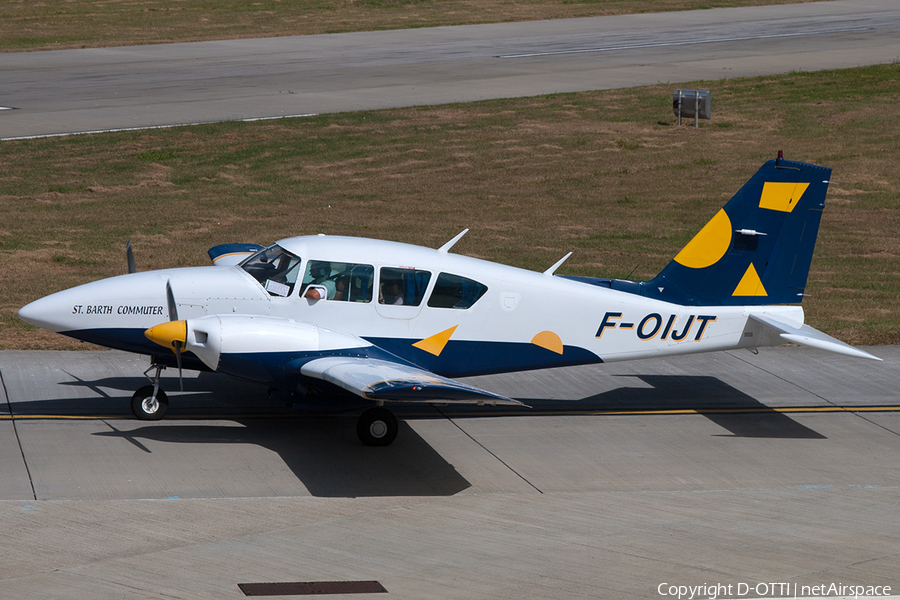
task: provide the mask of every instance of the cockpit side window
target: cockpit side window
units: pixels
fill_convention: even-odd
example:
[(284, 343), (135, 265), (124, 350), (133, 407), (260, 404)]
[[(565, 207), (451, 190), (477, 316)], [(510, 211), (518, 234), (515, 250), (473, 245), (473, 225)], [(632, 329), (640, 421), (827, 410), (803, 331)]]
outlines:
[(290, 295), (295, 285), (299, 272), (300, 258), (286, 251), (276, 244), (274, 244), (252, 255), (240, 263), (240, 267), (253, 277), (273, 296), (286, 296)]
[[(372, 301), (374, 284), (374, 267), (370, 265), (329, 261), (309, 260), (300, 291), (302, 297), (311, 284), (325, 289), (327, 293), (327, 300), (367, 303)], [(319, 299), (316, 293), (314, 299)], [(309, 294), (314, 294), (312, 289)]]
[(468, 309), (487, 292), (487, 286), (476, 281), (460, 276), (447, 273), (440, 273), (427, 304), (429, 307), (440, 308)]
[(379, 304), (420, 306), (432, 274), (428, 271), (409, 268), (382, 267), (380, 273)]

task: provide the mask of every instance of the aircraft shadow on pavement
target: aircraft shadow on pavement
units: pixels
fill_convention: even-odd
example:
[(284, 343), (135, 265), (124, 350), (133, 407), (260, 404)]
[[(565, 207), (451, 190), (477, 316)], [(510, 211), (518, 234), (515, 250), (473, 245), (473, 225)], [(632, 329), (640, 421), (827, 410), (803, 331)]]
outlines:
[[(199, 377), (184, 379), (185, 393), (170, 392), (170, 416), (177, 420), (122, 426), (108, 421), (111, 431), (93, 433), (98, 436), (119, 437), (149, 453), (146, 440), (182, 444), (254, 444), (276, 452), (312, 495), (321, 497), (416, 496), (452, 495), (470, 487), (470, 483), (403, 420), (446, 418), (487, 418), (501, 416), (533, 416), (567, 414), (592, 414), (623, 411), (633, 414), (688, 410), (702, 414), (735, 437), (821, 439), (825, 437), (715, 377), (676, 375), (628, 375), (648, 385), (639, 387), (620, 387), (578, 400), (522, 399), (529, 407), (432, 406), (412, 405), (392, 407), (401, 420), (398, 438), (389, 448), (362, 447), (355, 434), (355, 418), (338, 413), (356, 414), (361, 406), (355, 399), (324, 398), (300, 408), (268, 396), (262, 387), (238, 382), (206, 372)], [(60, 383), (67, 386), (82, 386), (94, 392), (93, 397), (10, 402), (14, 415), (129, 417), (131, 392), (147, 382), (143, 377), (112, 377), (88, 381), (78, 379)], [(218, 425), (209, 421), (223, 418), (244, 426)], [(170, 378), (163, 383), (168, 390), (177, 389), (177, 380)]]
[(111, 431), (96, 432), (91, 435), (106, 437), (119, 437), (150, 454), (145, 442), (150, 441), (178, 444), (253, 444), (277, 453), (313, 496), (326, 497), (415, 496), (450, 496), (468, 488), (472, 485), (408, 425), (402, 422), (397, 440), (390, 447), (372, 448), (363, 446), (355, 435), (355, 419), (344, 417), (319, 417), (315, 418), (261, 419), (239, 419), (235, 421), (244, 426), (158, 422), (133, 428), (109, 423)]
[[(312, 495), (323, 497), (406, 496), (432, 496), (453, 495), (472, 486), (408, 424), (401, 420), (398, 439), (387, 448), (370, 448), (362, 445), (355, 434), (356, 413), (369, 404), (355, 398), (321, 398), (296, 406), (284, 398), (269, 397), (263, 387), (208, 373), (184, 379), (184, 393), (178, 392), (177, 378), (164, 378), (163, 387), (168, 390), (170, 405), (167, 420), (139, 425), (138, 420), (123, 426), (115, 420), (107, 422), (112, 431), (93, 433), (98, 436), (122, 438), (148, 453), (147, 440), (181, 444), (254, 444), (277, 453)], [(149, 382), (144, 377), (110, 377), (87, 381), (73, 375), (74, 381), (64, 381), (59, 385), (82, 387), (94, 392), (90, 397), (11, 402), (10, 406), (15, 416), (131, 418), (130, 402), (133, 391)], [(209, 423), (217, 418), (239, 423), (242, 427)], [(432, 408), (430, 417), (440, 417)], [(354, 417), (340, 416), (350, 412)]]
[[(177, 377), (162, 377), (161, 386), (169, 396), (171, 415), (195, 414), (203, 417), (225, 415), (291, 414), (291, 403), (283, 398), (268, 396), (264, 387), (209, 373), (200, 373), (183, 379), (184, 394), (180, 391)], [(121, 416), (131, 415), (130, 402), (131, 396), (137, 389), (150, 383), (147, 378), (138, 376), (122, 377), (109, 377), (92, 380), (86, 380), (65, 371), (74, 380), (59, 382), (61, 386), (86, 388), (96, 394), (92, 397), (74, 399), (70, 398), (23, 403), (18, 414), (55, 414), (59, 411), (66, 415), (98, 415)]]
[(633, 375), (652, 387), (646, 388), (622, 387), (579, 401), (579, 405), (596, 405), (599, 410), (615, 411), (619, 410), (657, 412), (666, 411), (693, 410), (727, 430), (735, 437), (800, 439), (827, 439), (823, 435), (801, 424), (784, 414), (766, 406), (751, 396), (713, 376), (657, 375)]
[[(636, 413), (687, 410), (696, 411), (730, 432), (734, 437), (813, 439), (826, 439), (823, 435), (766, 406), (751, 396), (713, 376), (671, 375), (641, 375), (613, 376), (638, 379), (649, 386), (635, 387), (623, 386), (577, 400), (521, 398), (528, 407), (476, 407), (469, 405), (448, 405), (436, 410), (432, 406), (396, 405), (391, 407), (400, 419), (434, 418), (438, 416), (471, 418), (505, 416), (529, 416), (627, 411)], [(283, 398), (269, 398), (261, 386), (237, 381), (213, 373), (202, 373), (197, 377), (184, 378), (185, 395), (170, 391), (170, 416), (186, 418), (237, 418), (248, 415), (290, 416), (300, 414), (314, 416), (356, 413), (366, 407), (365, 403), (349, 397), (312, 399), (298, 406)], [(142, 377), (112, 377), (89, 381), (72, 376), (75, 381), (60, 382), (65, 386), (82, 386), (97, 394), (89, 398), (49, 400), (11, 403), (15, 415), (80, 416), (97, 415), (130, 416), (130, 394), (148, 381)], [(168, 390), (177, 389), (177, 378), (164, 378), (164, 387)], [(114, 396), (103, 390), (122, 390), (128, 395)]]
[[(532, 416), (552, 414), (565, 414), (619, 412), (657, 414), (668, 411), (695, 411), (727, 430), (735, 437), (800, 439), (827, 439), (823, 435), (797, 422), (786, 415), (766, 406), (751, 396), (713, 376), (665, 375), (625, 375), (612, 377), (638, 378), (651, 387), (620, 387), (578, 400), (564, 400), (519, 398), (531, 408), (504, 408), (504, 414)], [(472, 409), (462, 406), (440, 408), (442, 413), (447, 417), (478, 416)], [(492, 409), (495, 415), (499, 409)]]

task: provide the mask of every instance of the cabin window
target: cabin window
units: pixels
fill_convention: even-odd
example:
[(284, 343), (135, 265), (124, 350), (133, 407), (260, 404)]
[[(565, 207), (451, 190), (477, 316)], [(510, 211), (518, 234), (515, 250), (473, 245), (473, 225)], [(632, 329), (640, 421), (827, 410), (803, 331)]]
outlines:
[(419, 306), (422, 301), (431, 276), (431, 272), (412, 268), (403, 268), (385, 267), (380, 270), (379, 304)]
[(241, 268), (256, 279), (272, 296), (288, 296), (292, 292), (298, 276), (301, 259), (285, 250), (276, 244), (274, 244), (257, 252), (240, 263)]
[(309, 260), (300, 293), (303, 297), (308, 286), (313, 285), (325, 288), (327, 293), (327, 300), (368, 303), (372, 300), (374, 284), (374, 267), (370, 265), (316, 260)]
[(427, 304), (429, 307), (440, 308), (468, 309), (487, 292), (487, 287), (479, 282), (460, 276), (442, 272), (438, 277), (435, 285)]

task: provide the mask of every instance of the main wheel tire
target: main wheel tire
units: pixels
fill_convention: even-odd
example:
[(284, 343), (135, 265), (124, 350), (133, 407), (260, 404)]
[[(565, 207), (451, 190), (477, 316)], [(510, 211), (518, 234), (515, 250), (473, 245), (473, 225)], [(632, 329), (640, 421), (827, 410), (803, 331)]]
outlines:
[(161, 389), (157, 389), (155, 398), (154, 396), (154, 385), (146, 385), (137, 390), (132, 398), (131, 405), (132, 411), (138, 420), (161, 420), (167, 412), (168, 404), (167, 394)]
[(388, 446), (393, 442), (398, 433), (398, 423), (396, 417), (388, 410), (381, 407), (367, 409), (360, 417), (357, 424), (357, 434), (362, 443), (367, 446)]

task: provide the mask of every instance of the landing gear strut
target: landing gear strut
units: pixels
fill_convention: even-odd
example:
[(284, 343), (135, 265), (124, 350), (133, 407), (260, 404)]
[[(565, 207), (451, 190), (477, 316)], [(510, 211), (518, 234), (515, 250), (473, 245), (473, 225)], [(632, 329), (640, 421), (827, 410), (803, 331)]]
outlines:
[[(146, 385), (140, 388), (134, 393), (131, 403), (131, 408), (134, 415), (140, 420), (161, 420), (167, 412), (168, 404), (167, 394), (159, 387), (160, 372), (166, 367), (164, 365), (154, 364), (143, 373), (154, 385)], [(154, 376), (150, 377), (147, 373), (153, 369), (157, 370)]]
[(398, 423), (396, 417), (388, 410), (379, 406), (367, 410), (360, 415), (357, 425), (357, 434), (362, 443), (367, 446), (388, 446), (393, 442), (398, 433)]

